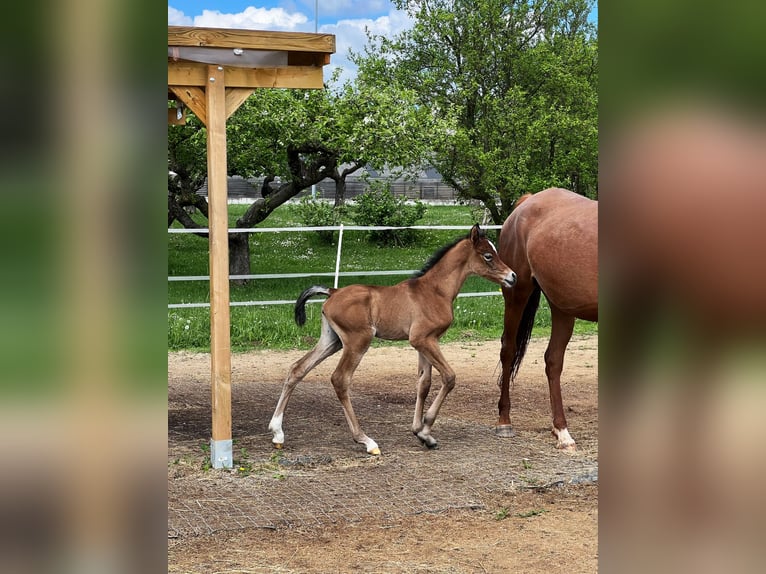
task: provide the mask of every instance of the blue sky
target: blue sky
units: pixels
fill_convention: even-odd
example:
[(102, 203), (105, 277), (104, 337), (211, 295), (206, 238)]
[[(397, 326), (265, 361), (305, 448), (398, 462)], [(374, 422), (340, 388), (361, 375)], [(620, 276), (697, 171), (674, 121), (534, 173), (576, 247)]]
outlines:
[[(314, 31), (316, 0), (274, 0), (266, 1), (244, 0), (169, 0), (168, 5), (193, 18), (202, 16), (204, 10), (232, 15), (242, 15), (249, 8), (262, 9), (260, 15), (251, 10), (251, 17), (273, 24), (270, 29), (288, 29), (292, 31)], [(319, 26), (336, 24), (340, 19), (375, 19), (389, 15), (393, 8), (392, 2), (384, 0), (319, 0)], [(297, 22), (289, 18), (297, 14), (306, 19), (302, 22)], [(193, 25), (210, 25), (194, 22)], [(207, 18), (214, 18), (211, 13)], [(268, 10), (272, 14), (265, 14)]]
[[(168, 0), (168, 25), (177, 25), (305, 32), (314, 32), (317, 25), (319, 32), (334, 34), (336, 38), (336, 53), (332, 55), (330, 65), (325, 68), (325, 78), (328, 78), (334, 67), (344, 68), (341, 80), (353, 77), (356, 68), (347, 59), (349, 47), (360, 53), (366, 42), (365, 29), (390, 37), (409, 27), (410, 21), (405, 12), (396, 10), (389, 0), (318, 0), (318, 19), (315, 23), (315, 7), (317, 0)], [(597, 8), (591, 18), (597, 18)]]

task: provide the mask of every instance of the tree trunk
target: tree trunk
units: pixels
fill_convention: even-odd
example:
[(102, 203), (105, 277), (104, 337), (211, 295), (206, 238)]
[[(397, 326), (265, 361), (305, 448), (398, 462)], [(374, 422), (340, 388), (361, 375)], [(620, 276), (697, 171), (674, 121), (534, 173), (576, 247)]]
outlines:
[[(249, 233), (230, 233), (229, 238), (229, 275), (246, 275), (251, 273), (250, 262), (249, 239)], [(242, 285), (247, 281), (240, 279), (238, 280), (233, 280), (235, 284)]]
[(345, 199), (346, 185), (346, 181), (345, 177), (339, 177), (334, 179), (335, 183), (335, 200), (334, 204), (336, 208), (344, 205)]
[(329, 177), (335, 181), (335, 208), (344, 205), (346, 189), (347, 177), (362, 168), (364, 164), (360, 163), (359, 164), (353, 163), (341, 172), (337, 166), (333, 166), (333, 174)]

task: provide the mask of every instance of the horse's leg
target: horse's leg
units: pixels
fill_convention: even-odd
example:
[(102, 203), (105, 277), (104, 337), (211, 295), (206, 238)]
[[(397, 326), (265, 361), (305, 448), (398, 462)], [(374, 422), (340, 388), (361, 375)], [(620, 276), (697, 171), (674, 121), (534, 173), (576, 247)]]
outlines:
[(439, 445), (431, 435), (431, 428), (434, 423), (443, 402), (455, 384), (455, 372), (446, 361), (441, 352), (436, 338), (427, 338), (419, 340), (410, 340), (411, 344), (423, 355), (425, 359), (439, 371), (442, 379), (442, 386), (430, 407), (423, 418), (421, 431), (415, 433), (419, 440), (429, 448), (435, 448)]
[(499, 417), (495, 432), (498, 437), (508, 438), (514, 436), (510, 419), (510, 388), (511, 370), (514, 356), (516, 352), (516, 338), (524, 308), (531, 292), (518, 285), (511, 290), (503, 290), (505, 304), (504, 313), (504, 328), (501, 339), (501, 377), (499, 381), (500, 393), (498, 404)]
[(314, 348), (291, 366), (273, 415), (268, 428), (273, 434), (272, 442), (276, 448), (282, 448), (284, 441), (284, 433), (282, 427), (283, 415), (290, 397), (297, 384), (315, 367), (322, 361), (336, 352), (342, 347), (341, 341), (322, 315), (320, 338)]
[(380, 455), (380, 450), (376, 442), (364, 433), (359, 423), (352, 406), (349, 391), (353, 374), (367, 350), (371, 341), (371, 334), (357, 341), (344, 341), (344, 351), (338, 364), (332, 375), (331, 380), (337, 396), (341, 404), (354, 440), (358, 443), (364, 444), (368, 453), (374, 455)]
[(575, 442), (570, 435), (567, 428), (567, 424), (563, 408), (560, 377), (563, 370), (564, 355), (569, 341), (572, 335), (575, 322), (575, 318), (562, 312), (551, 304), (552, 331), (548, 346), (545, 352), (546, 375), (548, 379), (553, 426), (552, 432), (558, 439), (556, 447), (562, 449), (573, 451), (576, 447)]
[(413, 433), (417, 436), (423, 427), (423, 410), (425, 401), (430, 391), (432, 376), (432, 366), (422, 353), (418, 354), (419, 361), (418, 368), (419, 376), (417, 388), (417, 396), (412, 428)]

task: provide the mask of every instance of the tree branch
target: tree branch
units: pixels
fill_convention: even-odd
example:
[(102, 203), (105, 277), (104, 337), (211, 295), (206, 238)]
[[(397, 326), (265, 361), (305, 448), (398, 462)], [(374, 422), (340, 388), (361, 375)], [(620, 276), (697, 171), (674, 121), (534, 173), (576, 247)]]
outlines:
[[(174, 221), (178, 221), (185, 229), (200, 229), (204, 227), (194, 221), (172, 193), (168, 193), (168, 229)], [(200, 232), (202, 233), (194, 233), (199, 237), (208, 238), (208, 233)]]
[[(256, 199), (250, 207), (236, 222), (237, 228), (250, 227), (264, 220), (278, 207), (307, 188), (331, 175), (337, 164), (337, 156), (322, 145), (308, 144), (300, 147), (291, 147), (287, 149), (288, 163), (291, 177), (289, 181), (280, 185), (277, 189), (270, 192), (267, 196)], [(313, 153), (320, 154), (312, 161), (307, 163), (302, 155)]]

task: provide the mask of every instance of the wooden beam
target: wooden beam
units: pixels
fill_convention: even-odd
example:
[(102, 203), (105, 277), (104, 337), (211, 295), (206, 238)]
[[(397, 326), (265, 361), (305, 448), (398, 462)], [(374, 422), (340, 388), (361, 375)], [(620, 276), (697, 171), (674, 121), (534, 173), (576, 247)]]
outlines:
[(230, 29), (175, 26), (168, 26), (168, 46), (198, 46), (251, 49), (296, 51), (330, 53), (335, 53), (335, 36), (331, 34), (326, 34)]
[(330, 54), (306, 52), (288, 52), (288, 66), (322, 66), (330, 64)]
[[(211, 338), (211, 380), (212, 426), (211, 458), (214, 467), (231, 467), (233, 463), (230, 457), (231, 442), (231, 375), (229, 293), (229, 275), (226, 132), (225, 73), (222, 67), (211, 65), (207, 67), (208, 84), (206, 88), (208, 175), (209, 226), (209, 243)], [(229, 460), (221, 460), (221, 456), (215, 451), (225, 452), (228, 442)]]
[(170, 88), (175, 95), (197, 116), (203, 124), (207, 125), (207, 106), (205, 90), (201, 88), (192, 86), (171, 86)]
[(226, 118), (228, 119), (247, 99), (254, 91), (254, 89), (246, 88), (227, 88), (225, 97), (226, 105)]
[[(226, 86), (241, 88), (288, 88), (323, 89), (323, 68), (312, 66), (290, 66), (278, 68), (263, 68), (255, 69), (230, 67), (226, 67)], [(206, 86), (208, 81), (207, 72), (208, 64), (168, 60), (168, 86)]]

